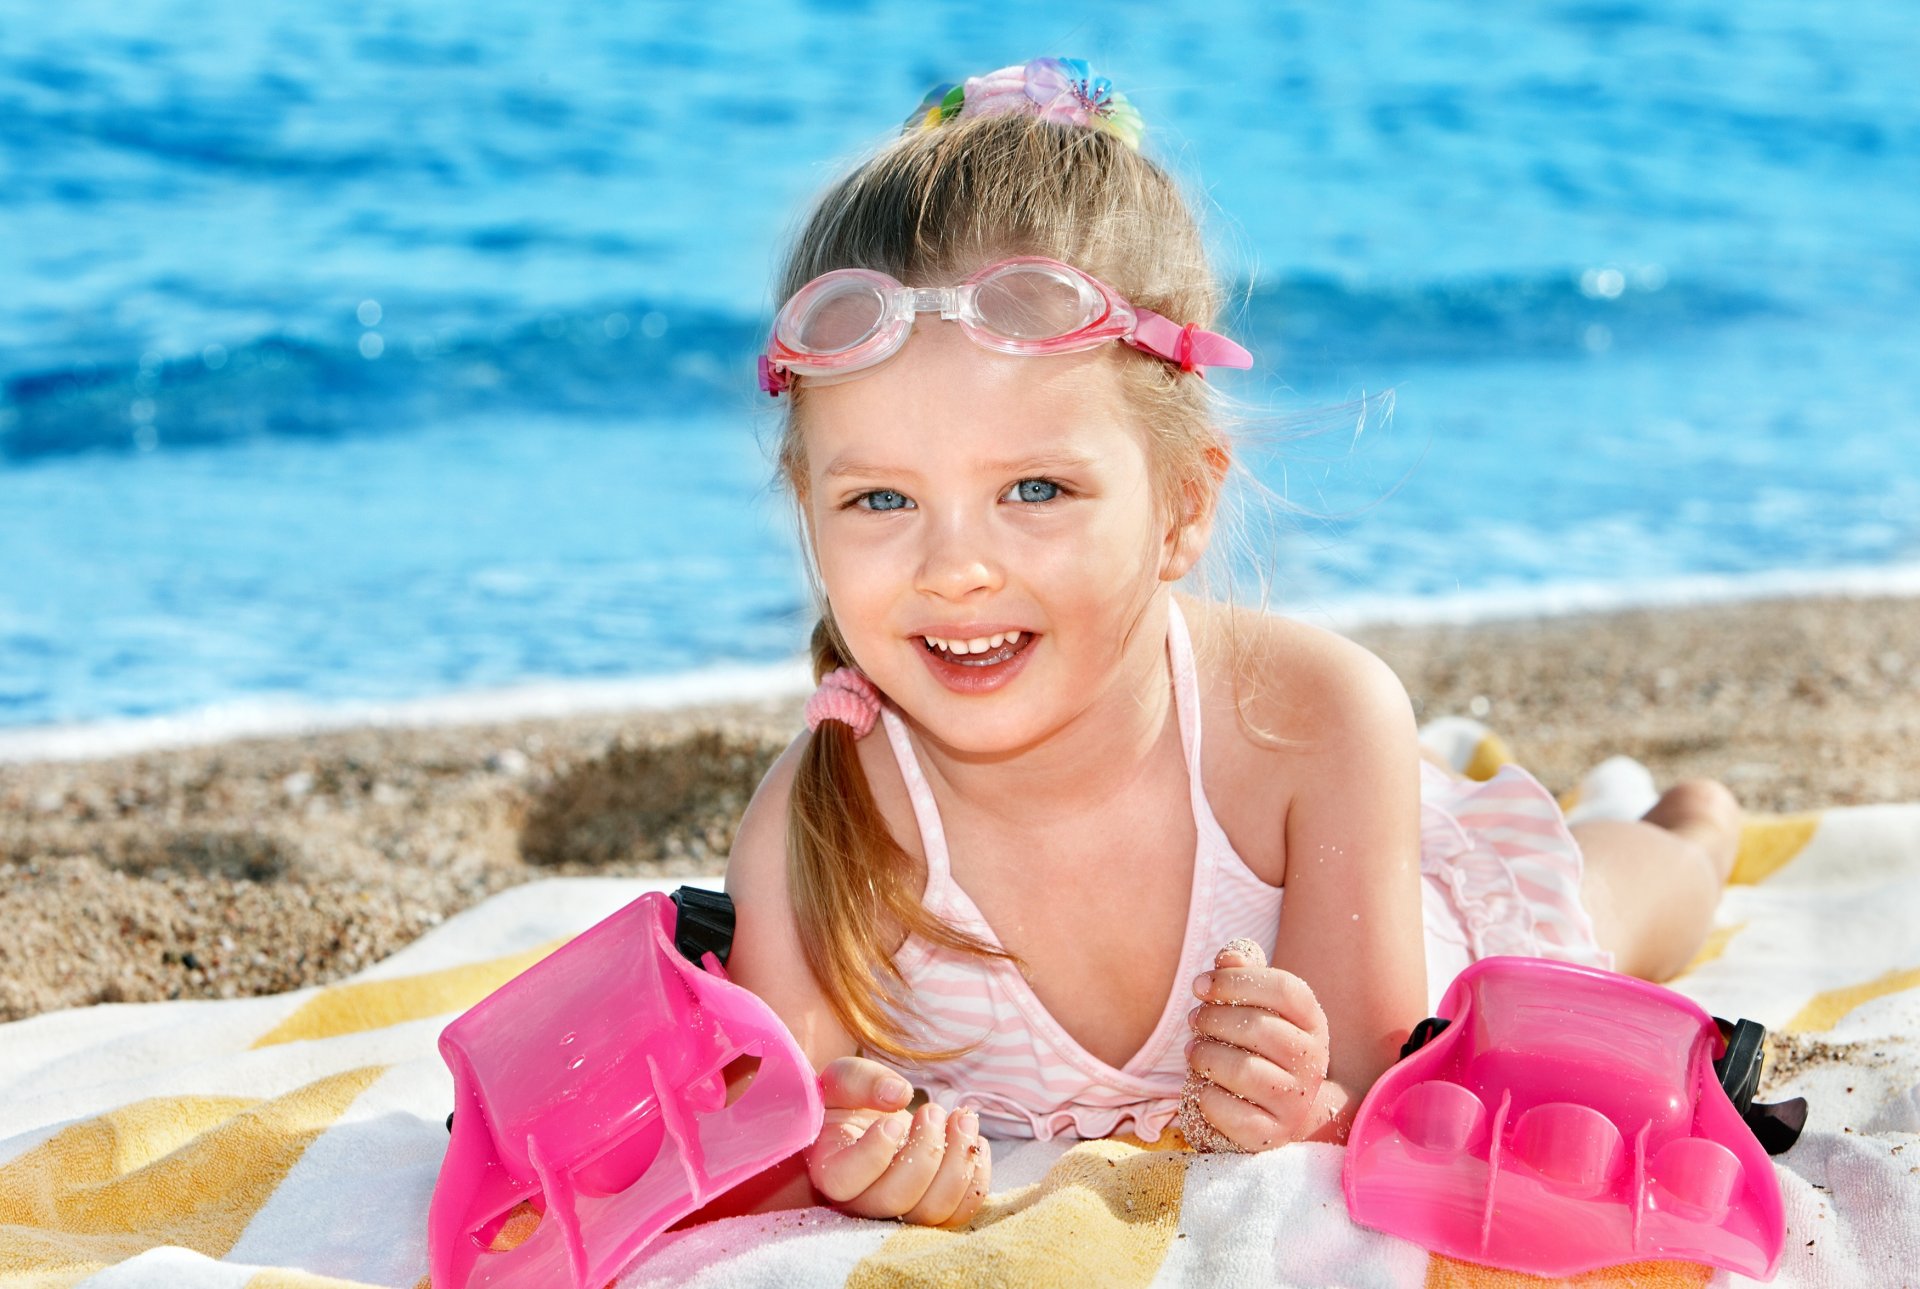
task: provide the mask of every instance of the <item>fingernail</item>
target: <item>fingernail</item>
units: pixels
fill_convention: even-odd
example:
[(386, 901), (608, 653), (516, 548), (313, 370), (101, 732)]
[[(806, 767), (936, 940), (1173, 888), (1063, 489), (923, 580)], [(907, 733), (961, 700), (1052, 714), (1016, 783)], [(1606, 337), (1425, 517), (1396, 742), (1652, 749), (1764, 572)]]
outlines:
[(1210, 993), (1213, 983), (1213, 972), (1203, 972), (1195, 978), (1193, 988), (1196, 995), (1203, 998)]
[(1204, 1006), (1195, 1006), (1188, 1014), (1187, 1019), (1190, 1026), (1194, 1025)]
[(907, 1135), (908, 1125), (904, 1120), (894, 1117), (887, 1117), (880, 1122), (880, 1131), (891, 1140), (897, 1143), (903, 1141)]
[(887, 1079), (882, 1085), (879, 1091), (880, 1098), (886, 1104), (904, 1107), (911, 1099), (913, 1094), (911, 1085), (903, 1079)]
[(966, 1136), (975, 1136), (978, 1132), (978, 1120), (977, 1115), (972, 1109), (962, 1109), (958, 1115), (960, 1131)]

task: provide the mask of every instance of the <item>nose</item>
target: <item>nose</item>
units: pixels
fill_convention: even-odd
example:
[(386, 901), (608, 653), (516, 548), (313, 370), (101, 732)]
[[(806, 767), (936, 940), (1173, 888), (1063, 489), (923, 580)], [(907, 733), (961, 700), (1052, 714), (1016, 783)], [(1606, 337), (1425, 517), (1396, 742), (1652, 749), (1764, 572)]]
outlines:
[(916, 581), (916, 590), (953, 600), (962, 600), (978, 592), (998, 590), (1004, 583), (1004, 570), (984, 524), (976, 522), (961, 514), (949, 514), (923, 527), (924, 544)]

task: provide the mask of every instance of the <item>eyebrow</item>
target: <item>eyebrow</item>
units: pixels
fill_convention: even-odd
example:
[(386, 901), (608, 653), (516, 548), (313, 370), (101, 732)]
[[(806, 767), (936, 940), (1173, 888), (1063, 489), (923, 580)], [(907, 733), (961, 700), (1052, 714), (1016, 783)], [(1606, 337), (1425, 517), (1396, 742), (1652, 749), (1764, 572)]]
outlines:
[(1080, 453), (1064, 451), (1038, 453), (1002, 461), (987, 463), (987, 468), (996, 473), (1009, 473), (1030, 469), (1042, 469), (1066, 471), (1082, 471), (1094, 469), (1096, 462), (1094, 458)]
[[(1006, 460), (986, 463), (983, 468), (991, 473), (1000, 474), (1032, 469), (1072, 471), (1092, 469), (1096, 464), (1093, 458), (1074, 452), (1056, 451), (1029, 454)], [(833, 478), (915, 474), (912, 468), (874, 463), (843, 457), (831, 462), (823, 473), (824, 478)]]
[(875, 474), (898, 474), (903, 473), (897, 465), (878, 465), (872, 461), (859, 461), (850, 457), (836, 457), (821, 474), (826, 478), (869, 478)]

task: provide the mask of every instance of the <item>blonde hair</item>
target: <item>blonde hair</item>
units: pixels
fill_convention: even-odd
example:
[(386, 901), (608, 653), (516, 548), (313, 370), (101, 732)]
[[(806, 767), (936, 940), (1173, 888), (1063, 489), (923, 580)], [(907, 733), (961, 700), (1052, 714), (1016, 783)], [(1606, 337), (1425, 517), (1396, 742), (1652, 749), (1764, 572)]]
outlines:
[[(820, 273), (845, 266), (881, 270), (909, 285), (946, 285), (999, 256), (1038, 253), (1076, 265), (1111, 285), (1126, 299), (1174, 321), (1214, 329), (1223, 298), (1210, 269), (1199, 226), (1172, 176), (1110, 133), (1027, 116), (996, 115), (955, 120), (890, 141), (829, 187), (807, 215), (780, 272), (776, 308)], [(890, 950), (907, 934), (962, 953), (1005, 958), (1012, 956), (927, 912), (914, 888), (915, 865), (891, 834), (873, 798), (849, 727), (829, 720), (809, 737), (791, 789), (787, 838), (789, 880), (798, 932), (808, 962), (838, 1020), (864, 1049), (915, 1062), (952, 1057), (958, 1051), (917, 1049), (902, 1018), (916, 1012)], [(1233, 457), (1214, 411), (1215, 388), (1161, 359), (1117, 343), (1112, 350), (1115, 374), (1146, 443), (1155, 498), (1168, 521), (1184, 526), (1211, 514)], [(791, 388), (777, 452), (778, 470), (804, 512), (809, 468), (802, 422), (807, 396), (804, 376)], [(852, 663), (815, 571), (802, 527), (820, 617), (811, 644), (814, 677)]]

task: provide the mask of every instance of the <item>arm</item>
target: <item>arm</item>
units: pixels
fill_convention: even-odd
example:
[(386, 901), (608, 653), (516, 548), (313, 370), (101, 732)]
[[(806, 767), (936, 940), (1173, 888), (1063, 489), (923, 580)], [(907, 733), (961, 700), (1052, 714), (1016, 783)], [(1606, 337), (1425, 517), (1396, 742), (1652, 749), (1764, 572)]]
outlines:
[(1199, 1008), (1189, 1065), (1211, 1085), (1196, 1089), (1196, 1107), (1233, 1149), (1259, 1150), (1299, 1139), (1342, 1142), (1361, 1097), (1396, 1056), (1412, 1024), (1425, 1014), (1424, 948), (1419, 885), (1418, 750), (1410, 703), (1393, 672), (1364, 648), (1328, 633), (1314, 633), (1290, 664), (1308, 671), (1309, 682), (1288, 687), (1296, 706), (1289, 723), (1317, 732), (1301, 766), (1286, 821), (1286, 888), (1272, 967), (1257, 954), (1228, 948), (1196, 985)]
[(1404, 687), (1386, 664), (1361, 646), (1335, 637), (1334, 659), (1313, 723), (1325, 733), (1321, 747), (1309, 755), (1286, 822), (1287, 879), (1274, 965), (1307, 981), (1325, 1015), (1331, 1062), (1316, 1101), (1330, 1121), (1310, 1139), (1344, 1141), (1353, 1114), (1372, 1083), (1398, 1058), (1398, 1049), (1427, 1006), (1420, 884), (1419, 756), (1415, 720)]
[(820, 1075), (826, 1115), (819, 1138), (809, 1147), (701, 1212), (700, 1219), (828, 1203), (861, 1217), (900, 1217), (922, 1224), (957, 1224), (970, 1219), (985, 1196), (990, 1176), (989, 1156), (970, 1115), (948, 1115), (937, 1104), (906, 1112), (913, 1091), (905, 1079), (875, 1062), (859, 1058), (854, 1039), (839, 1022), (806, 961), (788, 894), (786, 840), (788, 802), (796, 765), (806, 738), (802, 735), (771, 766), (743, 816), (727, 868), (726, 889), (734, 904), (736, 923), (729, 979), (756, 994), (775, 1011)]

